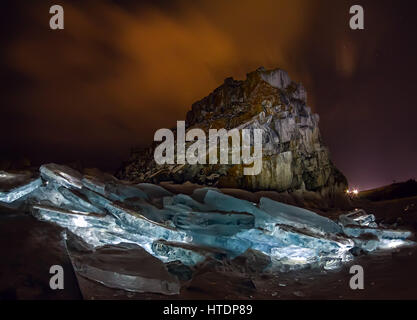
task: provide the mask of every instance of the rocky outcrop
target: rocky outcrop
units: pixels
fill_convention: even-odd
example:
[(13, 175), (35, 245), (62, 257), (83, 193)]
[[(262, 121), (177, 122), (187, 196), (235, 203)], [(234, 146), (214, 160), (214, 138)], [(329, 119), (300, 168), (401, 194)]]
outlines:
[(186, 117), (186, 129), (201, 128), (206, 132), (210, 129), (263, 129), (262, 153), (263, 157), (261, 173), (253, 176), (243, 175), (243, 164), (225, 165), (220, 164), (210, 165), (157, 165), (152, 157), (156, 144), (145, 150), (133, 152), (129, 161), (125, 163), (118, 174), (120, 178), (136, 181), (158, 182), (171, 180), (180, 183), (187, 181), (220, 187), (239, 188), (251, 190), (268, 190), (287, 191), (300, 190), (321, 191), (325, 190), (330, 192), (344, 190), (347, 186), (346, 178), (331, 162), (328, 149), (323, 144), (319, 130), (319, 116), (313, 113), (307, 103), (307, 93), (303, 86), (292, 81), (286, 72), (280, 69), (266, 70), (262, 67), (248, 74), (246, 79), (242, 81), (227, 78), (223, 84), (206, 97), (193, 104)]

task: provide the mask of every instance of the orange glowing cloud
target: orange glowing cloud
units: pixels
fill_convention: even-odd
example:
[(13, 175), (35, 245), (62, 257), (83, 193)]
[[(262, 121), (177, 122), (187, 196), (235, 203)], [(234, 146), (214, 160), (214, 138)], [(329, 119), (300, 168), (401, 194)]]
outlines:
[(74, 3), (63, 1), (62, 5), (65, 11), (65, 30), (53, 31), (49, 29), (49, 8), (45, 5), (26, 5), (26, 14), (31, 18), (7, 48), (9, 66), (27, 79), (32, 84), (21, 89), (21, 95), (10, 97), (10, 105), (25, 106), (25, 114), (31, 118), (29, 136), (21, 138), (32, 140), (35, 145), (39, 141), (49, 141), (69, 147), (88, 149), (93, 145), (104, 150), (110, 145), (118, 144), (122, 151), (133, 145), (144, 145), (152, 140), (153, 133), (157, 128), (174, 126), (176, 120), (182, 120), (193, 102), (203, 97), (223, 82), (226, 77), (244, 78), (245, 73), (253, 70), (262, 65), (268, 68), (280, 67), (289, 71), (294, 80), (308, 81), (309, 76), (304, 70), (299, 48), (309, 33), (309, 29), (316, 7), (311, 1), (209, 1), (180, 1), (171, 3), (169, 9), (148, 5), (131, 5), (128, 10), (110, 2), (99, 1)]

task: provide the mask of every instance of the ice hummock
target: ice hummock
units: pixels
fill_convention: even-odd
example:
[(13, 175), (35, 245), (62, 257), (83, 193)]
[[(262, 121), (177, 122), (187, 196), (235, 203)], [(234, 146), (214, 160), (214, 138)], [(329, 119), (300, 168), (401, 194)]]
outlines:
[[(178, 261), (188, 266), (196, 265), (208, 257), (215, 259), (233, 259), (251, 250), (269, 258), (269, 271), (279, 270), (284, 271), (309, 267), (333, 269), (354, 258), (351, 250), (358, 248), (367, 252), (413, 244), (409, 239), (411, 232), (404, 230), (391, 230), (377, 226), (374, 215), (358, 210), (341, 215), (337, 222), (307, 210), (275, 201), (265, 197), (256, 203), (224, 194), (217, 188), (198, 188), (190, 195), (174, 194), (159, 185), (147, 184), (130, 184), (107, 174), (91, 171), (84, 175), (74, 169), (54, 164), (47, 164), (40, 167), (40, 177), (23, 174), (0, 173), (0, 201), (12, 203), (23, 203), (31, 207), (36, 218), (56, 224), (69, 230), (92, 248), (101, 248), (107, 245), (129, 244), (138, 246), (163, 263)], [(112, 282), (125, 281), (121, 274), (102, 272), (102, 276)], [(87, 277), (94, 269), (86, 267)]]

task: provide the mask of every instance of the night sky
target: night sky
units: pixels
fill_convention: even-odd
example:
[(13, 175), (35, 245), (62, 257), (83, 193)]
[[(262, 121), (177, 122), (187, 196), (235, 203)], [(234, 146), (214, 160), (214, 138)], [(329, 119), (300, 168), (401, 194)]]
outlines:
[[(157, 128), (174, 127), (177, 120), (183, 120), (192, 103), (207, 95), (229, 76), (239, 79), (260, 66), (285, 69), (295, 81), (303, 83), (308, 93), (308, 104), (321, 116), (320, 127), (325, 144), (329, 146), (334, 163), (347, 176), (351, 187), (365, 189), (417, 177), (417, 151), (416, 102), (417, 84), (416, 1), (364, 1), (322, 0), (286, 1), (233, 0), (181, 1), (20, 1), (1, 1), (0, 102), (0, 159), (29, 158), (35, 164), (54, 161), (64, 163), (80, 160), (84, 165), (116, 170), (127, 157), (131, 147), (149, 145)], [(65, 9), (65, 30), (55, 31), (49, 29), (49, 6), (60, 3)], [(365, 8), (365, 30), (352, 31), (349, 27), (349, 7), (358, 3)]]

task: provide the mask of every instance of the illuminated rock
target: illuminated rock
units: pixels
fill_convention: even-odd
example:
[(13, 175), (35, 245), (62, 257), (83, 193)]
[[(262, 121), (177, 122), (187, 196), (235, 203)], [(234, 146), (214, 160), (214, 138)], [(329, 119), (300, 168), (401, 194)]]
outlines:
[(283, 191), (306, 190), (327, 193), (345, 192), (347, 185), (346, 179), (331, 161), (328, 149), (324, 146), (319, 129), (319, 116), (313, 113), (307, 102), (307, 93), (303, 86), (292, 81), (286, 72), (280, 69), (268, 70), (261, 68), (248, 74), (245, 80), (226, 79), (223, 84), (206, 97), (194, 103), (186, 116), (186, 130), (197, 128), (202, 129), (209, 137), (209, 129), (241, 129), (262, 130), (262, 171), (258, 175), (244, 176), (242, 164), (204, 164), (191, 165), (187, 164), (157, 164), (154, 158), (155, 144), (148, 149), (133, 152), (130, 159), (118, 174), (120, 178), (137, 182), (148, 182), (173, 181), (179, 183), (189, 181), (200, 184), (229, 188), (241, 188), (247, 190), (270, 190)]

